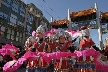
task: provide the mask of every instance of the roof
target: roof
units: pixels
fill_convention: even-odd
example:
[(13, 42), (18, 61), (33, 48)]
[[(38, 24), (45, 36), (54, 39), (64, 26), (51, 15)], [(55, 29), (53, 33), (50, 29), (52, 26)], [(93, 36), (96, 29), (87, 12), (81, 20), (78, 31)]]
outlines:
[(84, 10), (76, 12), (72, 12), (70, 15), (70, 17), (79, 17), (89, 15), (96, 12), (94, 8), (91, 7), (90, 9), (86, 10)]
[(68, 20), (67, 19), (63, 19), (61, 20), (53, 20), (55, 21), (50, 24), (52, 25), (61, 25), (68, 24)]
[(108, 18), (108, 12), (101, 12), (101, 18)]

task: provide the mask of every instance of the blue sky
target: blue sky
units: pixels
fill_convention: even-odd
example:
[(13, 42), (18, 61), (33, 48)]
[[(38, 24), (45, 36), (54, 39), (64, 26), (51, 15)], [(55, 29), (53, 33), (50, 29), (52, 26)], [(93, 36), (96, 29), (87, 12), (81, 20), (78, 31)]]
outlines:
[[(108, 0), (45, 0), (48, 4), (54, 11), (56, 13), (56, 16), (43, 1), (44, 0), (21, 0), (24, 1), (27, 5), (29, 3), (33, 3), (41, 10), (42, 10), (43, 13), (46, 18), (50, 21), (50, 19), (51, 17), (47, 14), (45, 10), (43, 10), (45, 9), (55, 18), (53, 19), (58, 19), (57, 15), (56, 17), (57, 14), (60, 18), (61, 19), (62, 19), (66, 18), (68, 14), (67, 13), (68, 8), (70, 8), (71, 12), (73, 11), (77, 11), (87, 9), (91, 7), (94, 7), (94, 3), (97, 3), (99, 8), (99, 11), (104, 11), (104, 12), (108, 11)], [(98, 31), (96, 30), (91, 30), (91, 37), (97, 45), (98, 43), (99, 45)], [(103, 40), (108, 36), (108, 32), (107, 34), (104, 34), (103, 36)], [(43, 6), (45, 8), (43, 9), (42, 7), (40, 6)]]

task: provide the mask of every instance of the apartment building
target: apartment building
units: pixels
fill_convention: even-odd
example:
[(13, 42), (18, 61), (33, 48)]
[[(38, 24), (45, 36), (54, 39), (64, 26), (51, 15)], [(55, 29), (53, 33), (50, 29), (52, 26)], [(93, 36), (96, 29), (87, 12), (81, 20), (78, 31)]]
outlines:
[(14, 45), (17, 46), (23, 47), (24, 45), (24, 43), (28, 36), (30, 36), (30, 35), (33, 30), (37, 30), (36, 29), (41, 23), (43, 18), (45, 20), (44, 24), (45, 23), (49, 24), (48, 20), (43, 17), (43, 15), (42, 11), (35, 6), (35, 5), (31, 3), (32, 4), (28, 4), (26, 5), (25, 3), (20, 0), (0, 0), (0, 43), (4, 44), (8, 43), (13, 42)]

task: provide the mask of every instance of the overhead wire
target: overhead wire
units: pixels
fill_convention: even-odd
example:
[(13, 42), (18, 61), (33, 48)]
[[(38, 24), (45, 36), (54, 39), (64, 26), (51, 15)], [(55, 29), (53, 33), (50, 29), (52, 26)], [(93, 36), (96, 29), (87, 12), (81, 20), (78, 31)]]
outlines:
[(40, 5), (40, 7), (44, 9), (49, 16), (53, 17), (43, 6), (39, 4), (40, 3), (36, 0), (35, 0), (38, 4), (39, 5)]
[(59, 20), (60, 18), (54, 11), (48, 4), (45, 0), (42, 0), (49, 8), (56, 16)]

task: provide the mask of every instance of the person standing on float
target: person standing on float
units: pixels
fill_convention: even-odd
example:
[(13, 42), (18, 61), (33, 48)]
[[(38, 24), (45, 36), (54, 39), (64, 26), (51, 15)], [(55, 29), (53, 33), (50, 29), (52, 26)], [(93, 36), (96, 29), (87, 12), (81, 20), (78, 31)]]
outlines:
[(90, 37), (90, 31), (88, 26), (83, 26), (80, 28), (82, 35), (82, 39), (80, 41), (80, 50), (85, 50), (91, 48), (91, 45), (92, 47), (95, 43), (94, 42)]
[[(56, 31), (56, 35), (58, 39), (58, 41), (57, 43), (56, 41), (54, 46), (57, 46), (54, 48), (57, 48), (58, 47), (60, 52), (67, 52), (68, 51), (68, 47), (71, 46), (72, 46), (72, 42), (75, 41), (76, 41), (77, 38), (74, 39), (76, 40), (70, 40), (72, 41), (67, 40), (67, 38), (65, 30), (61, 29), (59, 29)], [(65, 72), (63, 71), (68, 72), (69, 71), (68, 58), (64, 57), (59, 60), (56, 60), (55, 66), (55, 70), (58, 71)]]
[[(82, 39), (80, 41), (80, 49), (81, 51), (86, 50), (92, 48), (94, 48), (96, 51), (97, 49), (94, 42), (90, 37), (90, 31), (88, 26), (82, 26), (80, 30), (81, 30), (82, 35)], [(81, 58), (80, 56), (78, 60), (80, 64), (83, 64), (83, 62), (86, 62), (87, 66), (85, 69), (86, 72), (89, 71), (90, 67), (89, 69), (89, 66), (91, 62), (91, 56), (82, 56)]]
[[(44, 33), (45, 33), (44, 27), (41, 25), (37, 28), (36, 33), (36, 40), (37, 40), (34, 44), (34, 48), (36, 48), (36, 52), (50, 52), (50, 47), (49, 46), (50, 46), (48, 41), (46, 40), (45, 39)], [(44, 72), (45, 71), (46, 72), (47, 70), (46, 71), (48, 64), (49, 63), (45, 62), (45, 60), (41, 57), (39, 57), (39, 58), (35, 60), (36, 71), (39, 72)], [(44, 49), (46, 44), (48, 44), (48, 47), (49, 48)], [(46, 49), (47, 49), (47, 50), (46, 51)]]
[[(35, 39), (33, 36), (30, 36), (25, 43), (25, 49), (27, 52), (31, 51), (29, 52), (34, 52), (34, 48), (33, 45), (36, 40)], [(26, 72), (35, 72), (35, 67), (36, 69), (35, 64), (34, 62), (36, 61), (32, 60), (33, 61), (27, 60)]]

